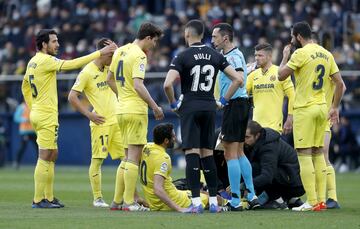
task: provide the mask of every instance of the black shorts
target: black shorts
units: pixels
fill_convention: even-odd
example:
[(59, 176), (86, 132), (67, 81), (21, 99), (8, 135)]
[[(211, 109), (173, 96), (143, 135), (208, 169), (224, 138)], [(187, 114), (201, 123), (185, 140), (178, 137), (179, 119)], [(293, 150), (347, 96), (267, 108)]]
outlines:
[(198, 148), (213, 149), (214, 145), (215, 126), (216, 112), (214, 111), (196, 111), (189, 113), (181, 114), (180, 117), (181, 124), (181, 128), (182, 148), (185, 149)]
[(221, 132), (222, 136), (222, 140), (229, 142), (244, 142), (248, 119), (249, 115), (250, 105), (248, 98), (237, 98), (229, 101), (228, 105), (224, 107), (224, 111), (223, 115)]

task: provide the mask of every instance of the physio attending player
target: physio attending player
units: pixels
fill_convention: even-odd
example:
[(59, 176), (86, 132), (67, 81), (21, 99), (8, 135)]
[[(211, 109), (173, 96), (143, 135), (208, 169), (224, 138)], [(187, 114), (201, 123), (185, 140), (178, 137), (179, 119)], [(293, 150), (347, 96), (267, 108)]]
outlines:
[[(109, 87), (106, 81), (107, 80), (108, 68), (111, 62), (113, 52), (96, 59), (85, 66), (78, 76), (76, 81), (69, 94), (68, 99), (74, 108), (80, 112), (90, 120), (91, 135), (92, 157), (89, 172), (89, 177), (92, 189), (93, 197), (93, 206), (98, 207), (108, 207), (109, 205), (105, 202), (103, 198), (101, 185), (102, 181), (101, 165), (110, 152), (111, 159), (118, 159), (124, 157), (124, 149), (122, 144), (116, 117), (116, 112), (117, 100), (115, 95)], [(83, 92), (89, 100), (94, 110), (89, 111), (88, 107), (81, 102), (79, 97)], [(97, 46), (98, 50), (106, 46), (107, 42), (111, 42), (108, 38), (103, 38), (98, 41)]]
[[(249, 95), (251, 94), (253, 98), (253, 103), (254, 107), (253, 112), (253, 120), (257, 122), (263, 127), (271, 128), (281, 133), (287, 134), (291, 132), (293, 123), (293, 104), (295, 96), (294, 87), (290, 77), (283, 81), (278, 80), (278, 67), (272, 63), (272, 46), (267, 43), (255, 45), (255, 57), (256, 63), (259, 68), (250, 73), (246, 82), (246, 88)], [(283, 102), (286, 95), (288, 98), (288, 114), (283, 127)]]
[[(294, 104), (294, 121), (293, 125), (294, 139), (294, 144), (297, 151), (300, 165), (300, 173), (301, 177), (307, 197), (307, 201), (301, 206), (292, 210), (298, 211), (321, 210), (326, 208), (325, 200), (326, 192), (326, 164), (323, 153), (324, 139), (324, 132), (328, 116), (332, 122), (337, 123), (339, 119), (339, 106), (343, 93), (344, 85), (338, 68), (331, 53), (326, 50), (322, 47), (312, 42), (311, 37), (311, 29), (308, 23), (304, 22), (300, 22), (293, 25), (291, 33), (292, 39), (291, 43), (298, 49), (293, 53), (289, 60), (291, 45), (287, 45), (284, 49), (283, 54), (283, 58), (279, 70), (279, 80), (284, 80), (294, 72), (296, 85), (296, 94)], [(334, 98), (330, 110), (330, 112), (326, 105), (324, 82), (325, 77), (330, 77), (335, 85)]]
[[(227, 76), (225, 72), (220, 72), (218, 80), (220, 91), (220, 101), (225, 104), (224, 108), (220, 138), (224, 148), (224, 155), (227, 162), (228, 173), (232, 196), (229, 206), (231, 211), (237, 211), (242, 210), (242, 207), (240, 197), (240, 185), (241, 175), (243, 176), (246, 186), (249, 191), (247, 197), (251, 209), (259, 207), (258, 201), (254, 189), (252, 177), (252, 170), (251, 165), (244, 153), (244, 143), (246, 128), (248, 120), (250, 105), (245, 87), (238, 88), (234, 94), (229, 98), (225, 99), (228, 90), (232, 83), (232, 79)], [(247, 74), (246, 63), (242, 53), (233, 43), (234, 32), (232, 26), (226, 23), (221, 23), (214, 26), (212, 33), (212, 42), (215, 48), (221, 52), (229, 63), (237, 72), (246, 83)]]
[[(229, 86), (226, 90), (219, 106), (221, 107), (225, 106), (238, 88), (243, 82), (241, 74), (235, 71), (221, 54), (201, 43), (204, 33), (204, 24), (199, 20), (190, 20), (185, 27), (185, 40), (189, 47), (174, 58), (171, 64), (164, 83), (164, 89), (167, 97), (172, 109), (180, 114), (182, 146), (185, 151), (186, 163), (186, 176), (192, 195), (193, 212), (198, 213), (203, 212), (200, 195), (200, 161), (201, 161), (204, 174), (209, 191), (209, 198), (210, 212), (220, 212), (216, 196), (217, 192), (217, 182), (216, 167), (213, 156), (213, 141), (215, 130), (215, 121), (217, 104), (214, 98), (214, 86), (219, 69), (229, 75)], [(184, 98), (180, 107), (180, 101), (175, 100), (173, 87), (174, 81), (180, 77), (181, 82), (181, 88)]]
[(106, 55), (115, 51), (116, 45), (112, 43), (100, 50), (79, 58), (72, 60), (62, 60), (55, 57), (59, 48), (57, 34), (54, 30), (48, 29), (41, 29), (36, 36), (36, 44), (38, 51), (35, 56), (31, 58), (27, 66), (26, 72), (22, 84), (22, 92), (25, 100), (30, 109), (30, 121), (36, 132), (39, 149), (39, 156), (34, 174), (35, 191), (32, 208), (57, 208), (65, 206), (53, 196), (54, 168), (58, 153), (57, 147), (58, 129), (59, 125), (58, 120), (58, 102), (57, 89), (56, 72), (77, 69), (97, 58)]
[(138, 211), (149, 210), (135, 202), (134, 196), (138, 174), (138, 168), (142, 150), (147, 141), (148, 115), (148, 108), (152, 108), (156, 120), (161, 120), (164, 116), (162, 109), (155, 103), (144, 84), (145, 73), (147, 62), (146, 52), (156, 47), (159, 39), (162, 35), (162, 30), (152, 23), (145, 22), (141, 25), (134, 42), (125, 45), (117, 49), (113, 56), (107, 80), (109, 85), (116, 95), (119, 101), (117, 112), (118, 123), (120, 128), (120, 132), (125, 149), (126, 159), (122, 161), (118, 168), (114, 199), (113, 203), (120, 205), (123, 200), (122, 209), (126, 211)]

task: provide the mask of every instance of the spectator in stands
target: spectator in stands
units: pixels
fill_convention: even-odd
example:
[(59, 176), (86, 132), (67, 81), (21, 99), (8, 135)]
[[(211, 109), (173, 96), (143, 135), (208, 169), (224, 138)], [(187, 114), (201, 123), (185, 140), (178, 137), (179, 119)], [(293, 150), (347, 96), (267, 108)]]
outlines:
[[(332, 131), (333, 137), (332, 135), (332, 140), (330, 149), (332, 149), (330, 152), (330, 157), (332, 161), (340, 160), (340, 166), (337, 167), (340, 173), (347, 172), (351, 170), (355, 169), (359, 167), (359, 147), (357, 142), (356, 137), (352, 129), (350, 121), (345, 117), (341, 117), (339, 125), (334, 125)], [(337, 164), (339, 163), (334, 163)]]

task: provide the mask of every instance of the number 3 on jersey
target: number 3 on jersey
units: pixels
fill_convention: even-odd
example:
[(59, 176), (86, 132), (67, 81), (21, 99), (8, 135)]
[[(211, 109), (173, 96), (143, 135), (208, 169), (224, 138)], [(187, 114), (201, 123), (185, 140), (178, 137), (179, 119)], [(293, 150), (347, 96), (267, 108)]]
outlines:
[(318, 75), (317, 80), (318, 78), (318, 82), (313, 82), (313, 89), (316, 90), (320, 90), (322, 88), (323, 84), (323, 79), (325, 72), (325, 68), (324, 66), (320, 64), (321, 65), (317, 65), (315, 72), (319, 74)]
[(120, 81), (120, 85), (123, 87), (125, 83), (125, 79), (123, 75), (123, 60), (120, 60), (118, 63), (117, 67), (116, 76), (116, 80), (119, 81)]
[[(215, 71), (214, 67), (211, 65), (205, 65), (201, 67), (200, 65), (196, 65), (191, 69), (190, 73), (193, 77), (193, 83), (192, 81), (191, 91), (197, 92), (199, 88), (202, 92), (203, 91), (209, 92), (211, 90), (213, 83), (213, 79)], [(205, 77), (205, 83), (200, 83), (200, 85), (199, 86), (199, 81), (201, 73), (202, 74), (206, 74)]]

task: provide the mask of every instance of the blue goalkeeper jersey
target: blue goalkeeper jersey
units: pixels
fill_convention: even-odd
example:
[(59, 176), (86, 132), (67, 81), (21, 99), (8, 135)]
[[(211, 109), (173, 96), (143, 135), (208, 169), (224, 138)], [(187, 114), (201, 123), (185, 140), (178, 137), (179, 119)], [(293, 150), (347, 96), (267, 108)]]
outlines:
[[(224, 55), (226, 58), (229, 64), (237, 71), (243, 71), (244, 80), (243, 87), (239, 88), (234, 94), (231, 99), (239, 98), (240, 97), (247, 98), (248, 96), (246, 90), (246, 86), (247, 72), (246, 63), (242, 52), (236, 47)], [(220, 96), (225, 96), (226, 93), (232, 81), (231, 80), (224, 72), (220, 72), (219, 75)]]

